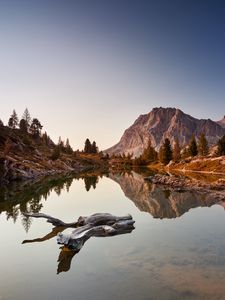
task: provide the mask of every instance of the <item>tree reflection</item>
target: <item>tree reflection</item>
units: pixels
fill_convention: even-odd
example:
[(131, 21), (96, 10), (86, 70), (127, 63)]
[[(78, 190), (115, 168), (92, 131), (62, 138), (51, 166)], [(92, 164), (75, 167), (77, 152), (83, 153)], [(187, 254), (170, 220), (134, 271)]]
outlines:
[[(19, 215), (27, 212), (31, 212), (36, 213), (40, 212), (43, 206), (43, 201), (46, 201), (53, 190), (59, 197), (63, 191), (69, 192), (70, 188), (72, 184), (73, 180), (79, 180), (80, 178), (84, 181), (86, 190), (89, 191), (92, 186), (95, 189), (99, 179), (103, 174), (102, 172), (95, 173), (91, 173), (85, 173), (77, 175), (72, 175), (72, 174), (65, 176), (59, 175), (52, 177), (51, 176), (41, 179), (37, 180), (33, 180), (13, 182), (7, 186), (0, 186), (0, 213), (5, 212), (7, 220), (12, 219), (14, 223), (18, 220)], [(31, 225), (31, 220), (23, 216), (22, 215), (21, 219), (22, 225), (27, 233)]]
[(94, 190), (95, 189), (98, 182), (98, 176), (86, 176), (88, 177), (84, 177), (85, 188), (87, 192), (88, 191), (89, 191), (92, 186)]

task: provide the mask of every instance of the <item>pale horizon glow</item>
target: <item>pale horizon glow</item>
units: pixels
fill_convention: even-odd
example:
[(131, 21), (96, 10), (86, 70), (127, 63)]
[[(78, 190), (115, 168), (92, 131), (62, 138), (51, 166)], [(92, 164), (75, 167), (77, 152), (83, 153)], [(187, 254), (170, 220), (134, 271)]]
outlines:
[(0, 117), (6, 124), (13, 109), (21, 116), (25, 108), (29, 109), (32, 117), (37, 117), (53, 140), (57, 142), (59, 135), (64, 139), (68, 138), (74, 150), (83, 148), (85, 139), (95, 140), (100, 149), (105, 149), (118, 142), (125, 129), (131, 125), (140, 114), (148, 113), (154, 107), (176, 107), (197, 118), (209, 118), (216, 121), (222, 118), (225, 113), (225, 55), (225, 39), (224, 35), (225, 23), (225, 6), (219, 0), (217, 5), (210, 1), (178, 1), (172, 0), (169, 4), (165, 1), (107, 1), (23, 1), (17, 1), (2, 2), (0, 13), (0, 33), (1, 45), (0, 68)]

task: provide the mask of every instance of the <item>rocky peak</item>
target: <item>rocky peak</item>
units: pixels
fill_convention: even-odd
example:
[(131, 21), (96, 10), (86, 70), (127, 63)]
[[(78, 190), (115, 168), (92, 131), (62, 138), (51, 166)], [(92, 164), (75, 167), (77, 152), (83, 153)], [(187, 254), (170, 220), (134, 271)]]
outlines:
[(216, 144), (217, 140), (225, 134), (225, 128), (222, 128), (220, 123), (215, 122), (209, 119), (197, 119), (183, 112), (177, 108), (169, 108), (157, 107), (152, 109), (148, 114), (140, 115), (133, 124), (127, 129), (125, 131), (119, 142), (114, 146), (104, 151), (110, 154), (132, 153), (136, 157), (140, 155), (146, 147), (150, 138), (152, 146), (158, 151), (165, 138), (169, 138), (173, 145), (177, 138), (182, 146), (183, 146), (188, 144), (193, 134), (198, 138), (204, 132), (210, 145)]
[(225, 128), (225, 114), (224, 116), (221, 120), (217, 121), (218, 124), (224, 128)]

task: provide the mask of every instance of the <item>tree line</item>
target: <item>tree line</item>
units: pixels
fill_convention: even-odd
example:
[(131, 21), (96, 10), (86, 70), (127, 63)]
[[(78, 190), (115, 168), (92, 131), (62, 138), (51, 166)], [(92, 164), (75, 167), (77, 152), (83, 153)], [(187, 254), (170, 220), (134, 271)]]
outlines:
[[(189, 157), (194, 157), (198, 155), (203, 156), (207, 156), (209, 153), (209, 147), (208, 142), (204, 133), (202, 133), (197, 143), (195, 136), (193, 135), (188, 146), (187, 146), (182, 149), (179, 143), (178, 139), (176, 139), (173, 148), (169, 139), (165, 138), (164, 142), (160, 147), (158, 153), (151, 144), (150, 139), (147, 146), (139, 157), (132, 159), (132, 154), (113, 155), (112, 158), (119, 158), (131, 163), (135, 165), (146, 165), (150, 163), (156, 162), (158, 161), (165, 165), (166, 165), (171, 161), (177, 163), (182, 159)], [(217, 148), (216, 155), (219, 156), (225, 155), (225, 135), (217, 142)]]
[[(31, 144), (30, 138), (34, 138), (35, 142), (40, 141), (47, 146), (52, 146), (53, 150), (51, 157), (52, 161), (58, 159), (62, 153), (69, 154), (69, 155), (78, 153), (80, 152), (88, 154), (95, 154), (100, 153), (95, 141), (91, 143), (89, 139), (85, 139), (84, 148), (81, 152), (80, 150), (74, 151), (71, 146), (68, 137), (65, 142), (60, 136), (56, 145), (49, 136), (46, 131), (43, 134), (42, 131), (43, 126), (38, 118), (32, 118), (28, 109), (26, 108), (23, 113), (21, 119), (17, 115), (15, 108), (9, 118), (8, 122), (6, 126), (12, 130), (19, 130), (23, 137), (23, 141), (26, 144)], [(11, 142), (9, 137), (5, 143), (6, 152), (8, 152), (11, 147)], [(0, 127), (3, 127), (4, 125), (3, 121), (0, 118)]]

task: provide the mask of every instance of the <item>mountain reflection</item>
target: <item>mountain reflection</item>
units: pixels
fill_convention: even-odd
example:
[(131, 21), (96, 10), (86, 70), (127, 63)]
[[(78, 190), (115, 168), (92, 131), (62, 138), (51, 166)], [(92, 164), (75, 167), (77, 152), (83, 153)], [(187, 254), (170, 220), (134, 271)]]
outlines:
[(84, 182), (84, 187), (88, 192), (92, 186), (95, 189), (100, 177), (104, 175), (100, 172), (97, 173), (86, 173), (78, 175), (69, 175), (65, 176), (59, 175), (52, 177), (48, 177), (34, 181), (23, 181), (13, 182), (9, 185), (5, 186), (0, 186), (0, 214), (5, 212), (7, 220), (12, 219), (15, 223), (19, 217), (26, 232), (28, 231), (32, 222), (30, 218), (24, 216), (23, 213), (29, 212), (36, 213), (40, 212), (43, 206), (43, 201), (47, 200), (51, 192), (55, 192), (59, 197), (63, 191), (69, 192), (73, 180), (77, 180), (82, 179)]
[(155, 218), (174, 218), (179, 217), (190, 210), (191, 208), (204, 207), (209, 207), (215, 204), (219, 204), (224, 205), (224, 203), (217, 199), (211, 194), (205, 194), (199, 193), (195, 191), (185, 191), (181, 192), (161, 186), (150, 183), (144, 180), (143, 176), (140, 175), (132, 171), (132, 172), (124, 174), (110, 174), (110, 178), (119, 184), (124, 193), (126, 197), (133, 201), (140, 211), (148, 212)]

